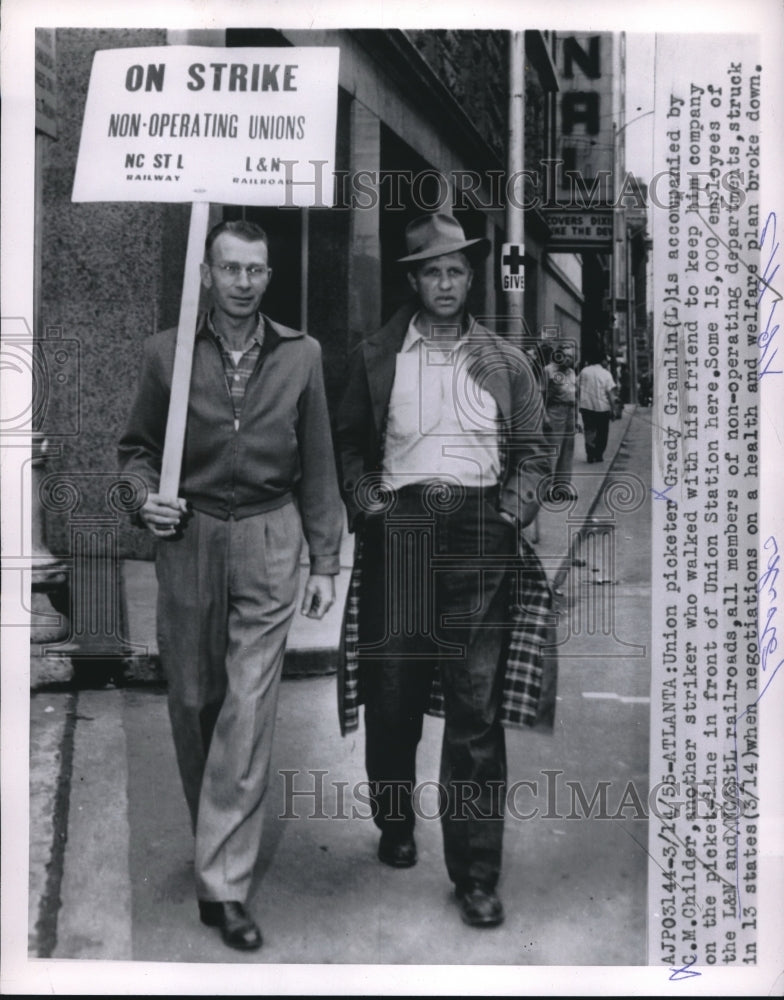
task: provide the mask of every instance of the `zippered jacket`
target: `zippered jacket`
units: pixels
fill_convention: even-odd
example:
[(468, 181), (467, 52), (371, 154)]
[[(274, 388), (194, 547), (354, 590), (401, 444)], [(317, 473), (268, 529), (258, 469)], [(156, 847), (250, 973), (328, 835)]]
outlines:
[[(188, 500), (195, 509), (221, 519), (240, 519), (280, 507), (294, 499), (299, 506), (313, 573), (337, 575), (343, 520), (322, 370), (320, 345), (313, 337), (263, 318), (265, 334), (259, 358), (247, 386), (237, 429), (218, 344), (206, 326), (206, 316), (201, 319), (195, 341), (179, 496)], [(158, 490), (176, 342), (176, 328), (148, 337), (137, 394), (118, 450), (122, 471), (140, 476), (151, 493)]]

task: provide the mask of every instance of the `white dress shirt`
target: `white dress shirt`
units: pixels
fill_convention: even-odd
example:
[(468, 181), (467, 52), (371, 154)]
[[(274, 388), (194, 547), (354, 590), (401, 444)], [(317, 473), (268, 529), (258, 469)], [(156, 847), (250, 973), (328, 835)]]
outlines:
[(397, 355), (395, 375), (389, 406), (382, 468), (384, 481), (389, 488), (398, 489), (405, 485), (441, 479), (454, 480), (467, 487), (490, 487), (498, 482), (500, 471), (498, 436), (498, 409), (493, 395), (480, 386), (468, 373), (470, 359), (464, 339), (425, 338), (416, 327), (415, 315), (410, 323), (400, 351)]
[(585, 367), (580, 373), (578, 381), (579, 389), (579, 407), (583, 409), (602, 412), (610, 411), (612, 407), (611, 400), (615, 384), (611, 374), (600, 364), (594, 364)]

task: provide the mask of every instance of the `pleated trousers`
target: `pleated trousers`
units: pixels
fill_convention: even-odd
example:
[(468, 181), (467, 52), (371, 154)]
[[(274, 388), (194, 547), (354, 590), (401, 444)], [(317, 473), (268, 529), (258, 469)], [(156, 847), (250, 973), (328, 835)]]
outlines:
[(287, 636), (296, 604), (302, 536), (298, 510), (292, 501), (281, 508), (239, 520), (220, 520), (195, 510), (180, 539), (159, 543), (156, 561), (158, 584), (157, 626), (160, 656), (168, 685), (168, 706), (177, 760), (195, 836), (195, 877), (198, 898), (215, 901), (246, 901), (260, 845), (280, 678)]

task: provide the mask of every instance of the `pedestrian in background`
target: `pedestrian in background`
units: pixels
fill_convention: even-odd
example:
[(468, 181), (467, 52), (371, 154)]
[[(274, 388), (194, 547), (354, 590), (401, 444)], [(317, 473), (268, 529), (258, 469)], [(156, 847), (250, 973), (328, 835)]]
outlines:
[(651, 373), (647, 370), (641, 373), (639, 380), (638, 401), (641, 407), (647, 407), (652, 405), (653, 387), (653, 381)]
[(610, 419), (614, 419), (616, 403), (615, 392), (615, 383), (608, 369), (604, 364), (606, 358), (603, 353), (593, 352), (588, 356), (586, 366), (582, 369), (577, 380), (578, 388), (578, 404), (582, 420), (587, 463), (602, 463), (607, 442)]
[(553, 450), (553, 477), (551, 493), (554, 497), (562, 497), (566, 491), (570, 492), (575, 438), (577, 427), (577, 405), (575, 365), (576, 351), (574, 344), (570, 342), (556, 343), (550, 362), (544, 367), (544, 402), (545, 406), (543, 428), (546, 439)]

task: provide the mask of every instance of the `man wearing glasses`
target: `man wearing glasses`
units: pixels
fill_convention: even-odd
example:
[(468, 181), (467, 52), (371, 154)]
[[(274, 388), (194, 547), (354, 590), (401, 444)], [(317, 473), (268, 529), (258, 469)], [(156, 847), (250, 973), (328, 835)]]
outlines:
[(200, 276), (212, 302), (196, 333), (179, 497), (161, 496), (158, 487), (177, 332), (170, 330), (148, 338), (137, 394), (119, 450), (122, 467), (144, 479), (149, 491), (139, 519), (158, 541), (156, 567), (159, 586), (157, 615), (159, 650), (168, 685), (168, 704), (178, 764), (194, 830), (196, 886), (202, 922), (219, 928), (226, 945), (250, 951), (262, 945), (260, 930), (245, 908), (259, 847), (279, 683), (286, 641), (297, 597), (302, 531), (309, 545), (310, 573), (300, 611), (320, 619), (334, 602), (334, 576), (338, 573), (342, 518), (318, 341), (272, 321), (258, 310), (271, 277), (266, 233), (252, 222), (223, 222), (208, 233)]

